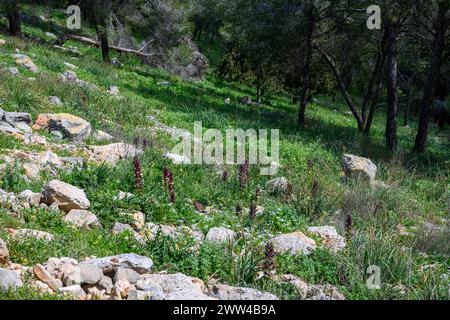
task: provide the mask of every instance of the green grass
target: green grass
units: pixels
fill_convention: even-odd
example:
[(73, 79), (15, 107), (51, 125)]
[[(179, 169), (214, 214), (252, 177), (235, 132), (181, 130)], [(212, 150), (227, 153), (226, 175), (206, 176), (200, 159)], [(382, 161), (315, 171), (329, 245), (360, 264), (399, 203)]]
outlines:
[[(410, 152), (417, 126), (413, 121), (410, 128), (399, 127), (400, 151), (392, 157), (384, 148), (384, 122), (383, 109), (377, 114), (370, 137), (363, 137), (357, 131), (354, 119), (344, 113), (346, 106), (341, 102), (331, 102), (327, 96), (318, 96), (318, 102), (308, 105), (306, 127), (300, 130), (296, 124), (296, 106), (290, 104), (288, 97), (280, 93), (272, 93), (267, 104), (259, 106), (247, 106), (236, 103), (240, 96), (254, 95), (254, 90), (242, 84), (223, 82), (212, 73), (202, 82), (189, 82), (141, 64), (133, 56), (118, 56), (124, 64), (123, 68), (102, 65), (99, 50), (69, 40), (68, 45), (77, 46), (84, 55), (76, 58), (53, 49), (44, 41), (28, 42), (2, 35), (8, 44), (0, 48), (0, 66), (14, 66), (14, 61), (10, 55), (16, 47), (31, 57), (42, 73), (34, 75), (19, 67), (22, 77), (16, 77), (0, 74), (0, 106), (7, 111), (29, 112), (34, 116), (47, 112), (69, 112), (90, 121), (94, 129), (102, 129), (125, 141), (148, 137), (151, 146), (141, 158), (145, 189), (140, 194), (135, 189), (132, 163), (126, 160), (115, 166), (94, 166), (70, 172), (60, 172), (60, 179), (84, 189), (91, 202), (91, 211), (99, 217), (103, 228), (89, 231), (72, 229), (62, 222), (61, 214), (40, 210), (24, 211), (25, 223), (16, 222), (4, 212), (0, 213), (0, 237), (6, 239), (6, 228), (31, 228), (48, 231), (56, 235), (53, 242), (8, 242), (13, 262), (29, 265), (45, 262), (51, 256), (69, 256), (79, 259), (92, 255), (103, 256), (127, 252), (134, 252), (151, 257), (155, 263), (155, 269), (181, 272), (207, 280), (216, 277), (229, 284), (250, 286), (270, 291), (284, 298), (296, 298), (292, 286), (276, 284), (268, 280), (256, 280), (256, 272), (262, 270), (262, 246), (272, 236), (283, 232), (306, 231), (308, 226), (328, 224), (336, 219), (335, 211), (339, 209), (353, 217), (353, 236), (347, 249), (337, 254), (324, 250), (318, 250), (310, 256), (278, 256), (277, 265), (279, 273), (292, 273), (311, 283), (328, 283), (338, 286), (349, 299), (447, 299), (449, 258), (448, 247), (432, 245), (434, 238), (449, 242), (448, 233), (428, 239), (419, 232), (423, 221), (438, 221), (449, 216), (450, 149), (448, 140), (435, 127), (431, 129), (427, 153), (419, 156)], [(263, 188), (269, 177), (260, 176), (257, 165), (251, 167), (248, 187), (241, 191), (237, 178), (237, 166), (228, 166), (230, 180), (224, 183), (211, 166), (176, 166), (161, 157), (163, 150), (175, 144), (164, 134), (152, 135), (146, 115), (156, 115), (160, 121), (169, 125), (193, 130), (193, 121), (202, 121), (204, 128), (280, 129), (280, 154), (282, 167), (277, 175), (288, 177), (294, 186), (295, 200), (287, 201), (263, 192), (260, 202), (265, 208), (265, 213), (253, 222), (246, 216), (236, 216), (235, 209), (237, 203), (247, 208), (254, 199), (257, 188)], [(161, 236), (144, 245), (134, 241), (131, 235), (112, 236), (109, 231), (115, 221), (127, 222), (118, 213), (125, 209), (139, 210), (145, 213), (148, 222), (190, 226), (197, 223), (204, 232), (217, 225), (251, 233), (251, 239), (241, 239), (231, 246), (218, 247), (205, 244), (192, 253), (192, 239), (171, 240)], [(371, 158), (380, 168), (378, 178), (389, 186), (375, 189), (343, 181), (340, 161), (343, 153), (351, 153)], [(1, 175), (0, 188), (17, 192), (29, 188), (36, 191), (45, 183), (45, 177), (36, 182), (20, 181), (20, 172), (11, 170)], [(64, 61), (78, 66), (77, 77), (96, 84), (101, 90), (92, 91), (57, 82), (58, 73), (65, 71)], [(365, 286), (367, 266), (377, 264), (383, 269), (381, 290), (370, 290)], [(170, 204), (162, 183), (162, 169), (167, 165), (173, 173), (177, 203)], [(29, 149), (19, 141), (0, 134), (0, 149)], [(195, 212), (190, 200), (197, 200), (219, 211), (209, 216), (202, 216)], [(127, 201), (111, 201), (118, 191), (133, 192), (137, 196)], [(13, 294), (0, 294), (4, 298), (34, 298), (33, 294), (24, 290)], [(25, 33), (42, 38), (45, 30), (25, 24)], [(119, 100), (105, 93), (111, 84), (118, 86), (123, 97)], [(56, 107), (48, 104), (48, 95), (59, 95), (64, 105)], [(420, 266), (437, 262), (441, 266), (433, 272), (419, 272)], [(202, 44), (213, 62), (217, 60), (217, 49)], [(397, 225), (404, 225), (412, 232), (412, 236), (399, 236)], [(405, 295), (392, 288), (401, 284), (407, 289)], [(161, 80), (169, 81), (171, 86), (157, 86)], [(223, 104), (226, 97), (233, 99), (230, 105)], [(313, 160), (313, 169), (308, 169), (307, 160)], [(313, 191), (312, 184), (318, 182), (318, 189)], [(27, 77), (37, 77), (34, 82)]]

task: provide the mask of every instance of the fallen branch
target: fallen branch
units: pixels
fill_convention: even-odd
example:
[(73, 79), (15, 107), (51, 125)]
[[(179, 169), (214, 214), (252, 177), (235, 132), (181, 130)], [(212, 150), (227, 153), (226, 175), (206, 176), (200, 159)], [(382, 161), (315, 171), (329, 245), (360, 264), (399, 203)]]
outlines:
[[(67, 37), (67, 38), (91, 45), (96, 47), (100, 47), (100, 43), (90, 38), (85, 37), (76, 35), (72, 35), (70, 34), (65, 36)], [(119, 52), (122, 52), (134, 54), (142, 57), (146, 57), (148, 58), (152, 56), (152, 55), (141, 52), (136, 50), (110, 45), (109, 48), (115, 50)]]

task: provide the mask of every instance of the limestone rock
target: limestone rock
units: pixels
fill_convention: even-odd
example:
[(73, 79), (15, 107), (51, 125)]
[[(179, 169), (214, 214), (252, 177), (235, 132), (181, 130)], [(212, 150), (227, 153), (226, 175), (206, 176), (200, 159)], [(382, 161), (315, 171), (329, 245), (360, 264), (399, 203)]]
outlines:
[(345, 296), (335, 287), (331, 285), (310, 285), (308, 288), (307, 300), (346, 300)]
[(116, 272), (114, 276), (114, 282), (117, 282), (121, 280), (127, 280), (130, 284), (134, 284), (135, 283), (139, 280), (140, 276), (137, 272), (131, 269), (130, 269), (119, 267)]
[(56, 105), (58, 106), (62, 104), (62, 103), (59, 97), (55, 96), (50, 96), (49, 95), (48, 100), (51, 105)]
[(82, 285), (86, 284), (90, 285), (95, 284), (102, 280), (104, 276), (102, 271), (98, 266), (91, 264), (85, 264), (81, 263), (77, 266), (80, 270), (80, 282)]
[(80, 285), (71, 285), (73, 286), (62, 287), (57, 290), (62, 294), (67, 295), (68, 295), (74, 298), (81, 299), (79, 300), (83, 300), (86, 298), (86, 294)]
[(323, 241), (325, 247), (335, 252), (342, 250), (346, 247), (346, 243), (345, 238), (339, 235), (334, 227), (330, 226), (322, 226), (318, 227), (308, 227), (308, 231), (320, 237)]
[(262, 292), (251, 288), (235, 287), (224, 285), (217, 284), (217, 285), (212, 286), (211, 292), (214, 297), (220, 300), (279, 300), (279, 298), (272, 294), (267, 292)]
[(293, 275), (289, 274), (284, 274), (286, 275), (278, 275), (274, 277), (275, 282), (276, 281), (288, 283), (292, 285), (296, 288), (297, 291), (299, 296), (297, 297), (301, 300), (303, 300), (307, 298), (308, 290), (308, 284), (297, 277)]
[(92, 264), (96, 265), (102, 269), (105, 274), (108, 273), (114, 272), (120, 267), (132, 269), (140, 274), (142, 274), (150, 271), (152, 266), (153, 266), (153, 262), (150, 258), (132, 253), (126, 253), (102, 258), (98, 258), (89, 260), (81, 263)]
[(280, 253), (284, 253), (288, 252), (293, 255), (302, 254), (309, 254), (315, 250), (316, 244), (314, 240), (307, 237), (301, 232), (292, 232), (294, 233), (283, 234), (276, 237), (272, 239), (272, 243), (276, 252)]
[(112, 291), (112, 295), (115, 299), (120, 300), (127, 298), (128, 294), (128, 293), (132, 288), (131, 284), (126, 280), (118, 280), (114, 285)]
[(108, 91), (109, 94), (113, 96), (119, 96), (120, 92), (119, 93), (119, 88), (116, 86), (110, 86), (110, 89)]
[(134, 229), (141, 229), (144, 227), (145, 223), (145, 214), (139, 211), (131, 211), (129, 212), (121, 212), (120, 215), (129, 217), (131, 225)]
[(229, 229), (222, 227), (215, 227), (211, 228), (206, 236), (205, 241), (218, 244), (233, 241), (235, 237), (235, 232)]
[(13, 229), (9, 230), (10, 234), (10, 238), (11, 237), (16, 240), (22, 240), (33, 239), (40, 240), (49, 241), (53, 240), (54, 236), (50, 233), (38, 230), (28, 229), (22, 229), (12, 230)]
[(86, 210), (72, 209), (64, 218), (65, 222), (73, 225), (78, 228), (84, 228), (99, 227), (100, 225), (99, 221), (97, 217), (97, 216)]
[(25, 68), (34, 73), (38, 72), (39, 70), (38, 68), (29, 57), (21, 57), (23, 58), (18, 58), (15, 62), (17, 65), (25, 67)]
[(89, 146), (88, 148), (91, 152), (91, 158), (95, 161), (101, 163), (105, 162), (114, 165), (119, 161), (127, 158), (131, 158), (137, 155), (142, 154), (142, 150), (140, 150), (131, 145), (123, 143), (115, 143), (111, 144), (102, 146)]
[(180, 273), (175, 274), (148, 274), (141, 276), (140, 280), (136, 284), (136, 289), (146, 291), (153, 292), (153, 294), (157, 293), (152, 299), (175, 300), (215, 300), (216, 298), (208, 296), (204, 288), (205, 287), (202, 281), (196, 278), (189, 277)]
[(18, 288), (22, 286), (23, 286), (22, 280), (21, 280), (19, 275), (17, 272), (5, 269), (4, 268), (0, 268), (0, 292)]
[(6, 265), (10, 258), (9, 251), (5, 242), (0, 238), (0, 265)]
[(105, 292), (109, 294), (113, 288), (114, 286), (112, 279), (106, 276), (103, 276), (101, 280), (97, 283), (97, 287), (103, 290), (105, 290)]
[(377, 166), (369, 159), (349, 154), (343, 154), (342, 164), (343, 170), (347, 177), (354, 179), (361, 179), (365, 181), (374, 182), (377, 171)]
[(109, 134), (105, 132), (100, 130), (96, 130), (93, 134), (93, 138), (97, 141), (101, 141), (99, 142), (105, 141), (110, 142), (114, 140), (114, 137)]
[(42, 198), (42, 202), (48, 205), (56, 202), (61, 210), (68, 212), (74, 209), (86, 210), (90, 207), (90, 203), (85, 194), (84, 191), (76, 187), (61, 181), (57, 180), (53, 180), (48, 182), (43, 191)]
[(266, 188), (269, 193), (279, 195), (284, 195), (288, 193), (289, 189), (290, 183), (288, 179), (284, 177), (279, 177), (271, 180), (266, 184)]
[(33, 267), (33, 272), (36, 277), (41, 281), (48, 285), (52, 290), (57, 291), (60, 286), (59, 284), (53, 276), (49, 274), (45, 268), (42, 265), (38, 264)]
[(58, 114), (47, 114), (49, 120), (48, 124), (51, 131), (60, 131), (64, 136), (66, 138), (74, 142), (81, 142), (85, 140), (89, 136), (91, 132), (91, 127), (90, 123), (83, 119), (79, 117), (69, 114), (63, 113)]

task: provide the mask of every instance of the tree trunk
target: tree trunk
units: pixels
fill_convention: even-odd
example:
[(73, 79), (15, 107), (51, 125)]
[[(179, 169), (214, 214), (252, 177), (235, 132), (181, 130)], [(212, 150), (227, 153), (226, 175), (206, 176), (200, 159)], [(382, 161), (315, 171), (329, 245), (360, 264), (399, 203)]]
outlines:
[(404, 120), (404, 125), (406, 128), (409, 124), (410, 111), (412, 99), (411, 96), (409, 96), (407, 105), (405, 109)]
[(15, 4), (8, 13), (7, 15), (9, 26), (9, 30), (10, 34), (14, 36), (18, 36), (21, 35), (21, 30), (20, 17), (19, 10), (17, 4)]
[(102, 25), (96, 25), (96, 29), (97, 35), (99, 39), (102, 53), (102, 58), (104, 63), (110, 63), (109, 52), (109, 47), (107, 29)]
[(378, 91), (380, 80), (381, 82), (381, 77), (386, 57), (386, 32), (384, 32), (382, 37), (380, 49), (377, 55), (376, 62), (370, 79), (368, 85), (365, 95), (364, 95), (361, 109), (363, 122), (365, 123), (367, 118), (367, 106), (372, 98), (377, 99), (379, 95), (375, 93), (379, 91)]
[(424, 152), (427, 138), (429, 121), (432, 110), (432, 106), (435, 92), (439, 76), (442, 61), (442, 57), (445, 45), (445, 35), (448, 27), (447, 16), (449, 12), (449, 8), (448, 4), (440, 3), (439, 8), (438, 18), (433, 47), (432, 61), (428, 75), (423, 96), (418, 129), (413, 150), (419, 152)]
[(397, 148), (397, 121), (398, 107), (397, 84), (397, 59), (396, 55), (397, 51), (397, 26), (392, 23), (393, 22), (389, 20), (387, 28), (387, 94), (388, 98), (387, 115), (385, 135), (386, 145), (390, 151), (395, 151)]
[(306, 38), (305, 51), (303, 65), (303, 77), (302, 86), (300, 94), (300, 101), (298, 117), (298, 123), (301, 127), (305, 125), (305, 114), (307, 102), (309, 85), (310, 75), (310, 68), (312, 52), (312, 37), (314, 29), (314, 5), (311, 1), (307, 1), (306, 6), (305, 16), (306, 20), (305, 25), (305, 30)]
[(363, 132), (364, 128), (363, 120), (359, 114), (356, 107), (351, 98), (350, 95), (345, 88), (345, 85), (335, 63), (331, 57), (324, 51), (317, 47), (316, 48), (321, 54), (325, 61), (332, 71), (341, 92), (345, 100), (357, 122), (358, 131)]

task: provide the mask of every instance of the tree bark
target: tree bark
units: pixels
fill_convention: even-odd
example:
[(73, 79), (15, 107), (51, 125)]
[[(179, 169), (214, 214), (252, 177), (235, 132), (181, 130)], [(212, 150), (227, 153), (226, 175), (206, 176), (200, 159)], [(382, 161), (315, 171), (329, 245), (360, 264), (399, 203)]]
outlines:
[(364, 127), (363, 120), (359, 114), (356, 107), (351, 98), (345, 87), (345, 85), (341, 75), (338, 70), (336, 65), (332, 58), (324, 51), (317, 47), (316, 48), (321, 54), (325, 61), (332, 71), (337, 83), (344, 98), (351, 111), (357, 122), (358, 130), (363, 133)]
[(10, 34), (14, 36), (18, 36), (21, 35), (21, 31), (20, 16), (19, 10), (17, 4), (14, 4), (13, 6), (7, 14), (8, 21), (9, 25), (9, 30)]
[(398, 106), (397, 83), (397, 26), (390, 21), (388, 21), (387, 30), (387, 92), (388, 98), (387, 115), (385, 135), (386, 145), (390, 151), (395, 151), (397, 148), (397, 122)]
[(386, 55), (386, 32), (384, 32), (382, 37), (381, 44), (379, 51), (377, 55), (376, 62), (370, 79), (368, 85), (365, 95), (364, 95), (361, 109), (363, 122), (366, 123), (367, 117), (367, 106), (372, 98), (377, 99), (379, 90), (378, 90), (385, 61)]
[(424, 152), (427, 138), (429, 121), (432, 110), (432, 106), (441, 66), (443, 53), (445, 45), (445, 36), (448, 26), (447, 17), (449, 13), (449, 5), (442, 2), (439, 5), (438, 19), (433, 47), (432, 61), (428, 75), (423, 96), (418, 129), (413, 150), (417, 152)]
[(314, 5), (311, 1), (307, 1), (305, 14), (306, 15), (305, 30), (306, 40), (304, 57), (303, 66), (303, 77), (302, 86), (300, 94), (300, 101), (298, 117), (298, 123), (301, 127), (305, 125), (305, 116), (308, 94), (309, 85), (310, 79), (310, 68), (312, 52), (312, 37), (314, 29)]
[(97, 35), (99, 39), (102, 55), (103, 62), (108, 63), (110, 63), (109, 50), (108, 36), (106, 28), (102, 25), (96, 25), (96, 29)]

